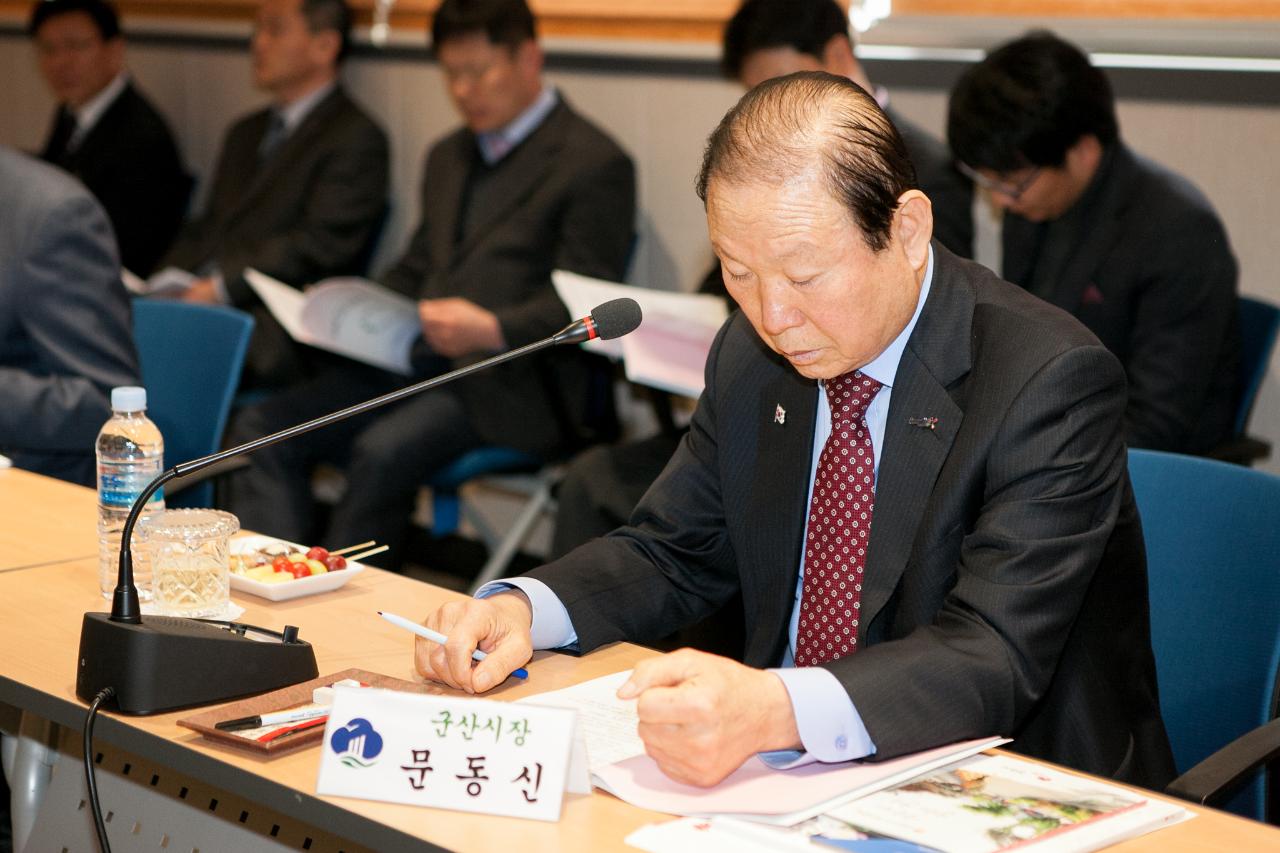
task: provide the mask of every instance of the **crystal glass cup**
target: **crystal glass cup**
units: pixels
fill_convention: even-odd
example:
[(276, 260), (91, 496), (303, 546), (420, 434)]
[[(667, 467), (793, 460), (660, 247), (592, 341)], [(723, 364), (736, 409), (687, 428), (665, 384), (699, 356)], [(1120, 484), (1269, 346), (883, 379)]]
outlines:
[(154, 514), (141, 524), (143, 546), (150, 562), (154, 600), (159, 613), (185, 617), (221, 617), (229, 606), (229, 539), (239, 528), (238, 519), (230, 513), (211, 509), (169, 509)]

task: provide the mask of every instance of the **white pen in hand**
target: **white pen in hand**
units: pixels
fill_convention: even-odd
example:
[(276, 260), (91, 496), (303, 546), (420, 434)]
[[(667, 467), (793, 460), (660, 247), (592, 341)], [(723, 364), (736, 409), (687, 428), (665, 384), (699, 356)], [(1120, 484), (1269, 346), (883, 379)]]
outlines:
[[(382, 611), (378, 611), (378, 615), (390, 622), (428, 640), (443, 645), (448, 642), (448, 638), (442, 634), (413, 621), (397, 615)], [(529, 673), (523, 668), (518, 668), (511, 673), (512, 676), (522, 679), (527, 679)], [(483, 661), (488, 655), (477, 648), (472, 654), (473, 661)]]

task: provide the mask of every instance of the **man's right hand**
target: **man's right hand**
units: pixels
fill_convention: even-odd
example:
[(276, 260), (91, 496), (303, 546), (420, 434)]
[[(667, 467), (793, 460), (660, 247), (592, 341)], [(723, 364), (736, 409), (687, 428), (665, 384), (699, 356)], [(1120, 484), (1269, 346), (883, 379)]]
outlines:
[[(447, 636), (450, 640), (444, 646), (418, 637), (415, 642), (415, 668), (424, 677), (470, 693), (483, 692), (503, 682), (511, 672), (527, 663), (533, 654), (530, 631), (533, 608), (522, 591), (512, 589), (481, 599), (470, 599), (446, 603), (424, 621), (425, 625)], [(472, 652), (478, 648), (485, 652), (488, 658), (478, 663), (472, 660)]]

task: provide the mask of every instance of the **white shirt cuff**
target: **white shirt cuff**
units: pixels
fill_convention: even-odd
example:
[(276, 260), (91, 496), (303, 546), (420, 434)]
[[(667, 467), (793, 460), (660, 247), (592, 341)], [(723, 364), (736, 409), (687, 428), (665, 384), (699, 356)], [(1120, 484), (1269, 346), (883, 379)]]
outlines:
[(821, 667), (789, 667), (769, 670), (781, 679), (789, 695), (797, 727), (804, 750), (783, 750), (760, 753), (761, 761), (778, 770), (816, 762), (836, 763), (865, 757), (875, 752), (875, 747), (857, 711), (844, 688), (832, 673)]
[(485, 598), (507, 589), (516, 588), (523, 592), (529, 599), (532, 611), (531, 640), (534, 649), (555, 649), (576, 646), (578, 638), (566, 609), (555, 594), (541, 581), (531, 578), (510, 578), (505, 580), (488, 582), (475, 593), (475, 598)]

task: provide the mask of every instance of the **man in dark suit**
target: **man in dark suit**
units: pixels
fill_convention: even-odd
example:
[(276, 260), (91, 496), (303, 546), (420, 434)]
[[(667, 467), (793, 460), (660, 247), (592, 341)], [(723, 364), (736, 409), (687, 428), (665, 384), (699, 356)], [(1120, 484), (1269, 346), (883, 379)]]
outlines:
[[(1131, 782), (1158, 786), (1172, 776), (1172, 761), (1159, 710), (1149, 633), (1144, 553), (1122, 437), (1125, 379), (1117, 361), (1079, 322), (932, 242), (932, 214), (894, 127), (865, 92), (841, 77), (804, 73), (770, 81), (749, 92), (711, 135), (699, 183), (729, 293), (742, 309), (721, 329), (706, 366), (706, 388), (686, 438), (627, 526), (529, 575), (480, 591), (489, 598), (449, 603), (426, 619), (451, 639), (444, 647), (419, 644), (415, 663), (425, 675), (474, 692), (489, 689), (540, 647), (587, 651), (615, 640), (644, 641), (699, 618), (740, 591), (746, 614), (745, 664), (687, 650), (642, 662), (618, 695), (638, 699), (639, 734), (663, 771), (679, 781), (713, 785), (757, 752), (772, 762), (886, 758), (965, 738), (1006, 733), (1026, 753)], [(479, 643), (489, 656), (473, 668), (469, 655)]]
[(887, 90), (873, 85), (855, 54), (846, 13), (835, 0), (746, 0), (727, 24), (723, 36), (722, 66), (726, 74), (749, 89), (764, 80), (798, 71), (822, 70), (848, 78), (873, 94), (898, 129), (914, 165), (920, 187), (934, 204), (935, 237), (956, 254), (971, 258), (973, 251), (972, 183), (956, 170), (946, 144), (907, 120), (891, 107)]
[(225, 302), (252, 310), (257, 322), (246, 361), (246, 383), (277, 388), (307, 376), (312, 364), (262, 305), (242, 276), (247, 266), (299, 287), (330, 276), (363, 273), (386, 215), (388, 183), (388, 141), (382, 129), (348, 96), (338, 80), (339, 66), (348, 49), (351, 13), (344, 0), (263, 0), (258, 10), (252, 46), (255, 85), (271, 94), (273, 104), (236, 122), (225, 137), (204, 214), (187, 225), (164, 262), (203, 276), (182, 297), (195, 302)]
[(132, 336), (128, 298), (120, 279), (120, 269), (110, 225), (100, 204), (77, 182), (58, 169), (0, 145), (0, 280), (0, 451), (18, 467), (88, 486), (95, 485), (95, 437), (110, 415), (109, 395), (112, 387), (139, 384), (139, 369)]
[(125, 44), (116, 11), (107, 0), (42, 0), (34, 6), (28, 29), (36, 45), (39, 68), (59, 103), (41, 158), (73, 173), (100, 200), (110, 219), (118, 242), (122, 265), (138, 275), (147, 275), (172, 242), (185, 214), (191, 183), (166, 122), (129, 78), (124, 61)]
[[(523, 0), (445, 1), (433, 18), (432, 39), (450, 94), (466, 124), (429, 150), (422, 183), (422, 219), (404, 256), (383, 277), (389, 287), (417, 295), (422, 332), (413, 354), (420, 378), (555, 334), (571, 320), (549, 281), (554, 268), (615, 280), (623, 278), (634, 226), (635, 194), (633, 163), (615, 142), (573, 110), (562, 95), (541, 81), (542, 59), (532, 15)], [(598, 391), (599, 367), (577, 348), (561, 348), (505, 365), (404, 402), (391, 411), (333, 428), (309, 442), (293, 442), (265, 451), (232, 488), (232, 508), (247, 526), (293, 535), (311, 525), (308, 472), (316, 458), (347, 457), (348, 488), (320, 541), (350, 543), (372, 538), (392, 546), (387, 565), (397, 565), (415, 494), (431, 473), (465, 451), (484, 444), (501, 444), (547, 458), (580, 447), (610, 425), (608, 391)], [(298, 421), (322, 399), (330, 409), (369, 397), (384, 387), (363, 368), (345, 367), (246, 414), (239, 429), (248, 435)]]
[(1003, 276), (1078, 317), (1120, 360), (1129, 379), (1126, 438), (1130, 446), (1194, 454), (1206, 453), (1231, 436), (1238, 394), (1237, 266), (1223, 226), (1207, 199), (1187, 180), (1132, 152), (1120, 139), (1111, 88), (1104, 74), (1078, 49), (1048, 33), (1034, 33), (999, 48), (961, 77), (951, 95), (948, 136), (956, 156), (989, 189), (994, 202), (1003, 208)]
[[(849, 78), (874, 94), (900, 132), (915, 167), (919, 186), (933, 203), (935, 237), (954, 253), (967, 257), (973, 255), (972, 184), (956, 170), (946, 146), (890, 109), (884, 88), (873, 87), (853, 51), (844, 10), (833, 0), (747, 0), (729, 21), (724, 31), (722, 62), (726, 74), (750, 88), (764, 80), (803, 70), (823, 70)], [(559, 556), (595, 536), (601, 535), (625, 522), (650, 483), (660, 473), (675, 448), (678, 435), (669, 432), (624, 445), (592, 448), (570, 465), (560, 486), (551, 556)], [(717, 625), (704, 633), (717, 637), (738, 633), (735, 626), (727, 630)]]

